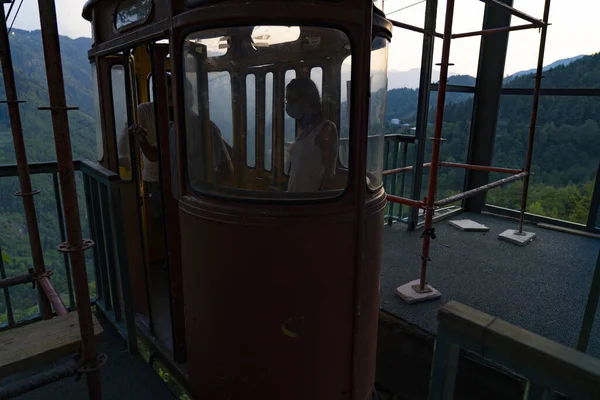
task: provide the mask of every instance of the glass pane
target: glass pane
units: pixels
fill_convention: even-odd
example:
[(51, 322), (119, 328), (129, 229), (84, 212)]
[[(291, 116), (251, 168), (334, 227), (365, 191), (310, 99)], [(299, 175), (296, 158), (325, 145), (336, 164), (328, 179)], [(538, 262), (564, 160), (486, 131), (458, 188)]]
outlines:
[(97, 79), (97, 69), (95, 63), (91, 63), (92, 73), (92, 88), (94, 99), (95, 121), (96, 134), (97, 156), (97, 161), (103, 161), (103, 142), (101, 121), (98, 84)]
[(323, 102), (322, 93), (322, 89), (323, 75), (322, 68), (320, 67), (316, 67), (311, 69), (310, 73), (310, 77), (315, 83), (319, 92), (320, 97), (321, 95), (321, 99)]
[[(542, 96), (539, 103), (537, 124), (532, 161), (532, 173), (528, 194), (527, 212), (535, 214), (582, 224), (587, 223), (600, 155), (600, 98), (578, 96)], [(504, 95), (501, 99), (494, 151), (493, 165), (512, 168), (524, 168), (532, 101), (532, 96), (510, 96)], [(519, 209), (523, 183), (521, 181), (488, 192), (487, 203), (513, 209)], [(493, 173), (491, 179), (499, 179)]]
[(273, 132), (273, 99), (274, 93), (273, 72), (268, 72), (265, 77), (265, 117), (264, 150), (264, 170), (270, 171), (272, 167)]
[(340, 163), (343, 167), (347, 168), (349, 164), (348, 155), (349, 157), (349, 138), (350, 116), (351, 68), (351, 57), (347, 57), (343, 62), (341, 71), (340, 96), (341, 98), (340, 103), (340, 132), (339, 155)]
[[(324, 95), (323, 70), (333, 71), (330, 79), (339, 80), (343, 61), (350, 56), (350, 44), (345, 34), (335, 29), (315, 27), (259, 27), (250, 26), (207, 30), (188, 35), (183, 43), (184, 73), (190, 80), (198, 82), (196, 89), (186, 96), (186, 135), (188, 176), (193, 189), (228, 195), (264, 198), (294, 198), (329, 197), (339, 195), (347, 182), (347, 174), (337, 175), (338, 136), (336, 123), (326, 118), (338, 119), (337, 115), (325, 115), (320, 97)], [(242, 170), (234, 171), (231, 159), (231, 146), (235, 143), (244, 143), (249, 159), (246, 163), (236, 164)], [(261, 153), (256, 154), (256, 143), (261, 143), (259, 151), (264, 153), (262, 174), (248, 174), (244, 169), (252, 168)], [(252, 98), (251, 92), (256, 91), (259, 76), (264, 76), (265, 88), (257, 93), (264, 93), (265, 99)], [(263, 133), (261, 116), (256, 113), (256, 105), (263, 101), (265, 105)], [(310, 78), (297, 76), (296, 72), (304, 68), (313, 71)], [(243, 123), (233, 120), (243, 116), (245, 109), (248, 128), (242, 133)], [(239, 82), (246, 86), (247, 96), (236, 93), (240, 85), (232, 82)], [(326, 108), (335, 110), (338, 99), (334, 99)], [(216, 55), (215, 50), (227, 47), (227, 53)], [(344, 71), (349, 78), (349, 68)], [(195, 100), (199, 105), (194, 111)]]
[(386, 124), (385, 117), (387, 89), (387, 74), (388, 40), (379, 37), (374, 39), (372, 48), (371, 59), (371, 86), (369, 117), (368, 143), (367, 164), (367, 184), (370, 189), (376, 189), (380, 187), (382, 183), (383, 159), (384, 135)]
[(154, 98), (153, 82), (153, 78), (152, 74), (151, 74), (148, 79), (148, 89), (149, 101), (152, 102), (153, 102)]
[(246, 77), (246, 152), (247, 156), (246, 161), (247, 166), (252, 167), (256, 167), (256, 126), (255, 95), (256, 85), (255, 80), (255, 75), (251, 74)]
[(118, 4), (115, 16), (115, 28), (120, 29), (141, 24), (142, 24), (149, 18), (153, 5), (153, 0), (123, 0)]
[(123, 65), (114, 65), (111, 69), (111, 78), (112, 98), (114, 117), (115, 129), (117, 137), (117, 147), (119, 159), (119, 169), (121, 178), (127, 180), (131, 179), (131, 161), (130, 144), (131, 140), (128, 131), (127, 105), (124, 70)]

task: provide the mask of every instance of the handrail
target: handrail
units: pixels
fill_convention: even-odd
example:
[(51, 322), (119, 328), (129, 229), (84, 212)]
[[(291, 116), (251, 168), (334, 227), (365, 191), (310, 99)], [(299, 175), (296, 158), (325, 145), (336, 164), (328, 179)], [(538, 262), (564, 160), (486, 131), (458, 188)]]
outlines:
[(473, 352), (486, 359), (504, 366), (529, 379), (529, 392), (538, 394), (551, 391), (556, 391), (568, 397), (590, 399), (600, 398), (600, 360), (560, 344), (482, 312), (452, 300), (443, 306), (438, 313), (439, 324), (431, 376), (429, 400), (452, 400), (460, 347)]
[[(54, 173), (58, 172), (58, 165), (56, 161), (50, 162), (40, 162), (32, 163), (28, 164), (29, 172), (32, 175), (37, 174)], [(18, 176), (18, 168), (17, 164), (2, 164), (0, 167), (0, 177), (9, 177)], [(74, 161), (75, 170), (80, 170), (81, 161)]]
[(104, 184), (111, 184), (115, 182), (119, 181), (120, 177), (119, 175), (103, 167), (99, 164), (88, 160), (84, 160), (79, 163), (79, 169), (86, 174), (90, 176)]

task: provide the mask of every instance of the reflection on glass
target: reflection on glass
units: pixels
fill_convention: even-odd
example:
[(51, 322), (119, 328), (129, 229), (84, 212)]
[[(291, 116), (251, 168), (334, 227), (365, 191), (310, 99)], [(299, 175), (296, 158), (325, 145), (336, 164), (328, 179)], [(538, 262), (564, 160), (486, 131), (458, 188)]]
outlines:
[(97, 69), (95, 63), (91, 63), (92, 73), (92, 87), (94, 99), (95, 123), (96, 134), (97, 156), (97, 161), (102, 161), (103, 157), (103, 141), (100, 110), (99, 95), (98, 85), (97, 78)]
[(274, 94), (273, 79), (273, 72), (268, 72), (265, 77), (265, 122), (264, 145), (264, 169), (268, 171), (272, 170), (272, 164), (273, 134), (273, 98)]
[(310, 73), (310, 77), (315, 83), (319, 92), (320, 97), (321, 95), (321, 99), (323, 102), (322, 91), (323, 79), (323, 75), (322, 68), (320, 67), (316, 67), (311, 69)]
[(154, 97), (153, 82), (153, 77), (151, 74), (148, 79), (148, 89), (149, 101), (152, 102), (153, 102)]
[(387, 74), (388, 40), (378, 37), (373, 40), (371, 59), (371, 92), (370, 96), (368, 142), (367, 165), (367, 184), (370, 189), (376, 189), (380, 187), (382, 183), (383, 160), (385, 119), (387, 88)]
[(297, 26), (290, 26), (286, 27), (282, 26), (257, 26), (253, 29), (252, 36), (252, 43), (254, 48), (264, 48), (279, 44), (293, 42), (299, 39), (300, 33), (300, 28)]
[(129, 152), (130, 150), (129, 143), (127, 109), (127, 102), (125, 82), (125, 74), (123, 65), (114, 65), (111, 69), (111, 77), (112, 99), (116, 134), (118, 139), (118, 143), (124, 143), (118, 147), (118, 152), (120, 167), (120, 172), (121, 178), (127, 180), (131, 179), (131, 168), (130, 161), (132, 158)]
[(340, 127), (339, 131), (340, 139), (339, 157), (341, 165), (347, 168), (349, 164), (348, 155), (349, 157), (349, 133), (350, 111), (350, 99), (351, 73), (350, 75), (351, 67), (351, 57), (349, 56), (344, 61), (341, 68), (340, 97)]
[(153, 0), (123, 0), (118, 4), (115, 16), (115, 27), (118, 29), (122, 29), (127, 27), (141, 24), (145, 22), (152, 12), (153, 4)]
[(246, 152), (247, 156), (246, 161), (246, 165), (252, 168), (256, 166), (256, 118), (255, 97), (256, 81), (255, 75), (249, 74), (246, 78)]
[[(334, 81), (338, 81), (342, 72), (342, 62), (350, 56), (350, 42), (342, 32), (334, 29), (317, 27), (266, 27), (242, 26), (201, 31), (187, 35), (183, 47), (184, 75), (196, 86), (186, 89), (186, 134), (188, 180), (195, 191), (262, 198), (305, 198), (338, 196), (347, 183), (347, 171), (337, 176), (338, 140), (339, 103), (337, 87), (333, 82), (326, 84), (323, 72), (327, 70)], [(247, 160), (231, 163), (236, 153), (232, 147), (235, 142), (246, 147)], [(219, 171), (224, 169), (230, 172), (229, 178), (219, 177)], [(309, 76), (301, 77), (295, 71), (309, 71)], [(329, 99), (324, 108), (321, 98)], [(214, 52), (215, 47), (223, 51), (218, 55)], [(227, 168), (227, 164), (234, 164), (237, 169)], [(349, 74), (349, 67), (344, 67), (344, 74)]]

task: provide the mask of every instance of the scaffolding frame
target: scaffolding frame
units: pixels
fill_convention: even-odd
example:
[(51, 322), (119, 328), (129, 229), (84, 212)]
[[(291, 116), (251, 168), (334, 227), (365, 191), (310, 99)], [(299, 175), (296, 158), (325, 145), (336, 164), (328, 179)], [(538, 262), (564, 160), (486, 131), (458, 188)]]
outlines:
[[(421, 272), (418, 284), (407, 284), (418, 296), (409, 296), (399, 290), (404, 287), (396, 288), (396, 294), (409, 303), (438, 298), (440, 293), (427, 284), (426, 277), (431, 239), (435, 239), (435, 230), (433, 226), (433, 216), (436, 209), (456, 201), (468, 198), (520, 179), (524, 179), (522, 194), (518, 230), (513, 234), (522, 236), (527, 235), (523, 230), (531, 172), (531, 167), (543, 68), (543, 64), (550, 6), (551, 0), (545, 0), (543, 19), (537, 19), (497, 0), (479, 0), (486, 4), (504, 9), (512, 15), (528, 22), (527, 24), (488, 29), (471, 32), (452, 34), (455, 0), (447, 0), (444, 27), (444, 33), (441, 35), (432, 29), (423, 29), (394, 21), (392, 25), (423, 33), (430, 36), (442, 38), (442, 59), (440, 65), (440, 72), (434, 129), (433, 144), (431, 162), (423, 164), (423, 168), (431, 168), (427, 196), (421, 201), (387, 194), (388, 201), (405, 205), (424, 210), (425, 217), (421, 258)], [(535, 77), (535, 82), (526, 154), (525, 166), (522, 170), (500, 167), (446, 162), (440, 159), (444, 111), (449, 67), (450, 47), (452, 39), (501, 33), (526, 29), (540, 29), (541, 33)], [(498, 180), (444, 199), (436, 199), (438, 174), (441, 166), (491, 172), (510, 173), (509, 177)], [(412, 165), (385, 171), (384, 175), (407, 172), (413, 170)]]

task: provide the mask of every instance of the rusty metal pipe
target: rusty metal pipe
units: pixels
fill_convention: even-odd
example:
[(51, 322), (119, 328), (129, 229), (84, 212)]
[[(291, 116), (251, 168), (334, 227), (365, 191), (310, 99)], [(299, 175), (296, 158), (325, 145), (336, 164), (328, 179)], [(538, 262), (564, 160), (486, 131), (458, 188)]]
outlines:
[(536, 25), (536, 27), (541, 27), (545, 26), (545, 22), (547, 21), (547, 17), (544, 17), (543, 21), (529, 15), (512, 7), (497, 0), (479, 0), (487, 4), (490, 4), (504, 9), (513, 15), (524, 20)]
[(68, 314), (68, 311), (59, 294), (57, 293), (50, 280), (48, 276), (41, 276), (37, 281), (39, 286), (41, 286), (46, 296), (50, 302), (58, 316), (63, 316)]
[[(388, 175), (405, 172), (411, 171), (413, 170), (413, 166), (404, 166), (406, 167), (402, 167), (394, 169), (383, 171), (383, 176)], [(431, 163), (424, 163), (422, 168), (429, 168), (431, 165)]]
[(389, 202), (401, 204), (410, 206), (412, 207), (423, 208), (424, 204), (422, 201), (415, 200), (402, 197), (388, 194), (386, 198)]
[(520, 179), (525, 177), (529, 174), (526, 172), (521, 172), (521, 173), (505, 178), (490, 183), (471, 190), (454, 195), (444, 199), (436, 201), (434, 204), (437, 208), (454, 202), (460, 200), (471, 197), (478, 194)]
[[(24, 209), (34, 269), (39, 274), (45, 272), (45, 265), (39, 231), (29, 171), (25, 145), (23, 136), (19, 105), (16, 89), (12, 60), (5, 16), (3, 12), (0, 21), (0, 61), (2, 69), (12, 134), (18, 170), (18, 174)], [(52, 318), (52, 310), (49, 301), (44, 295), (42, 288), (38, 287), (38, 303), (42, 319)]]
[[(58, 167), (58, 171), (66, 226), (67, 240), (71, 249), (69, 253), (71, 262), (80, 330), (82, 342), (82, 358), (84, 362), (93, 365), (97, 365), (97, 356), (87, 275), (83, 250), (83, 241), (80, 223), (80, 216), (78, 204), (70, 138), (65, 92), (55, 6), (54, 0), (39, 0), (38, 4), (47, 78), (49, 90), (50, 109), (52, 120)], [(100, 376), (100, 370), (96, 368), (86, 374), (87, 385), (90, 399), (97, 400), (102, 399)]]
[(489, 35), (497, 33), (516, 31), (530, 29), (535, 28), (539, 28), (539, 24), (524, 24), (522, 25), (512, 26), (497, 28), (492, 28), (483, 30), (461, 33), (452, 35), (452, 39), (462, 38), (467, 37)]
[[(518, 233), (522, 234), (527, 203), (528, 191), (530, 180), (530, 176), (536, 127), (538, 109), (540, 94), (545, 49), (545, 45), (547, 32), (547, 25), (544, 25), (541, 30), (539, 50), (534, 89), (532, 109), (529, 131), (527, 150), (526, 156), (525, 171), (529, 173), (524, 180), (521, 202), (521, 206), (519, 222), (519, 228)], [(543, 17), (545, 22), (549, 19), (550, 0), (546, 0)]]
[(15, 382), (11, 382), (0, 386), (0, 399), (8, 399), (16, 397), (60, 380), (74, 375), (76, 370), (76, 363), (73, 359), (66, 362), (66, 363), (40, 373)]
[[(389, 19), (393, 26), (424, 34), (428, 33), (425, 29), (415, 26), (400, 22), (395, 20)], [(435, 32), (432, 32), (433, 36), (443, 39), (443, 35), (439, 33)]]
[(425, 234), (423, 239), (421, 272), (419, 288), (422, 292), (425, 288), (426, 280), (427, 263), (429, 258), (429, 251), (431, 236), (427, 233), (431, 231), (434, 210), (433, 208), (437, 190), (438, 170), (440, 159), (440, 152), (442, 136), (443, 120), (446, 92), (449, 64), (450, 49), (454, 8), (454, 0), (447, 0), (444, 30), (444, 36), (442, 48), (442, 54), (436, 111), (436, 115), (433, 142), (431, 165), (431, 170), (429, 176), (428, 194), (425, 200), (425, 217), (424, 230)]
[(505, 173), (512, 174), (516, 174), (520, 173), (524, 171), (523, 169), (515, 169), (499, 167), (488, 166), (469, 164), (458, 163), (442, 161), (440, 164), (445, 167), (458, 168), (472, 170), (491, 172)]
[(31, 273), (27, 274), (9, 278), (1, 279), (0, 282), (0, 289), (2, 289), (22, 284), (28, 283), (33, 281), (34, 279), (35, 274)]

